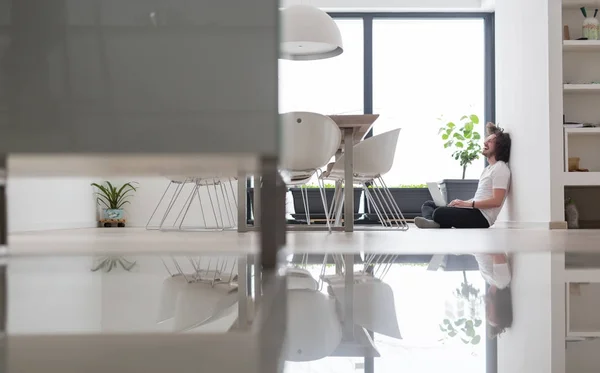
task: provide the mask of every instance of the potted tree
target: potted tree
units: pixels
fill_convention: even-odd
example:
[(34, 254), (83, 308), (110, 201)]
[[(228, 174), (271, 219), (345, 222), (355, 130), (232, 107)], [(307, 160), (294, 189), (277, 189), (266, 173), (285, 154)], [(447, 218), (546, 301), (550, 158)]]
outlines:
[(110, 226), (113, 222), (117, 223), (119, 227), (124, 227), (125, 223), (123, 207), (125, 204), (130, 203), (129, 199), (137, 189), (133, 184), (133, 182), (128, 182), (117, 188), (110, 182), (106, 181), (104, 186), (93, 182), (91, 185), (96, 188), (96, 201), (98, 205), (102, 207), (102, 217), (100, 221), (105, 226)]
[(447, 307), (446, 312), (446, 317), (439, 326), (444, 335), (444, 339), (449, 339), (458, 338), (465, 344), (476, 345), (480, 343), (482, 338), (480, 333), (483, 322), (480, 316), (480, 310), (483, 300), (479, 290), (474, 288), (471, 284), (468, 283), (465, 270), (463, 273), (463, 281), (460, 288), (455, 290), (454, 295), (456, 302), (455, 307)]
[(444, 179), (440, 185), (442, 191), (446, 197), (447, 201), (458, 199), (467, 200), (473, 198), (478, 186), (478, 179), (465, 179), (467, 167), (481, 157), (481, 134), (476, 131), (476, 127), (479, 123), (478, 115), (472, 114), (462, 116), (458, 124), (451, 121), (444, 124), (439, 130), (444, 148), (452, 150), (452, 157), (457, 160), (462, 168), (462, 179)]

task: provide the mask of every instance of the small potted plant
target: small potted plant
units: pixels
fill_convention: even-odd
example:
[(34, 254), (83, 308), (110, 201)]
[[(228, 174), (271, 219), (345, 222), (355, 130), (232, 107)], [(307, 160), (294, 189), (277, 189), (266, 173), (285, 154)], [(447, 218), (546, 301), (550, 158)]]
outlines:
[(133, 184), (135, 182), (129, 182), (124, 184), (118, 188), (114, 186), (110, 182), (106, 181), (104, 186), (93, 182), (91, 185), (96, 188), (96, 200), (99, 206), (103, 208), (102, 216), (103, 220), (110, 221), (117, 221), (124, 219), (123, 205), (130, 203), (129, 199), (137, 189)]
[(451, 121), (446, 123), (439, 129), (439, 133), (443, 142), (444, 148), (452, 150), (452, 157), (457, 160), (462, 168), (462, 179), (447, 179), (443, 180), (440, 186), (448, 201), (456, 199), (467, 200), (473, 198), (478, 186), (478, 179), (465, 179), (467, 167), (480, 158), (482, 149), (480, 144), (481, 140), (481, 134), (476, 131), (476, 127), (479, 123), (478, 115), (472, 114), (462, 116), (458, 124)]

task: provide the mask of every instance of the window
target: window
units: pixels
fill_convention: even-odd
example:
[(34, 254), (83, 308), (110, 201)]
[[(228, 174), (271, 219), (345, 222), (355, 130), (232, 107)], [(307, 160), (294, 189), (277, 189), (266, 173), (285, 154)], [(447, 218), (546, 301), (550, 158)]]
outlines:
[[(422, 184), (429, 181), (462, 177), (462, 170), (458, 162), (451, 158), (451, 151), (444, 149), (442, 141), (438, 135), (438, 129), (442, 123), (437, 118), (443, 115), (444, 119), (456, 121), (464, 114), (477, 114), (480, 119), (479, 132), (483, 135), (484, 122), (485, 66), (484, 19), (374, 19), (373, 24), (373, 95), (374, 111), (381, 116), (374, 126), (374, 134), (381, 133), (398, 127), (402, 128), (392, 171), (385, 176), (388, 185), (409, 184)], [(484, 165), (483, 159), (467, 168), (466, 178), (478, 178)]]
[(338, 25), (342, 35), (344, 51), (341, 55), (335, 58), (313, 61), (298, 61), (280, 60), (279, 69), (279, 111), (283, 113), (293, 111), (310, 111), (325, 114), (354, 114), (363, 112), (364, 82), (363, 55), (363, 19), (335, 19)]

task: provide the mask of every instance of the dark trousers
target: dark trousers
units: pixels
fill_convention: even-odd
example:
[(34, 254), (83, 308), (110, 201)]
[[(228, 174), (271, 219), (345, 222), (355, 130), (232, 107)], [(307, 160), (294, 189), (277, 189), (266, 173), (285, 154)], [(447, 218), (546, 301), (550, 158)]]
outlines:
[(433, 201), (426, 201), (422, 207), (422, 216), (427, 219), (432, 220), (439, 224), (441, 228), (489, 228), (489, 223), (479, 209), (473, 209), (450, 207), (437, 207)]

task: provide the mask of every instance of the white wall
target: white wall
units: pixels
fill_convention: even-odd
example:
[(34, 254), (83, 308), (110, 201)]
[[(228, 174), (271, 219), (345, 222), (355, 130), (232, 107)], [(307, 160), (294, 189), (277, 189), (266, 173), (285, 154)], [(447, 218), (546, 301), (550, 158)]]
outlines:
[(92, 227), (96, 226), (96, 214), (95, 201), (93, 195), (93, 189), (90, 185), (93, 180), (86, 178), (9, 178), (7, 190), (8, 200), (8, 220), (10, 232), (55, 229), (66, 229)]
[[(560, 51), (560, 3), (556, 0), (504, 0), (496, 4), (496, 102), (497, 122), (509, 131), (513, 141), (511, 157), (512, 183), (506, 209), (508, 220), (517, 222), (542, 223), (563, 219), (558, 217), (560, 210), (550, 208), (554, 200), (562, 201), (561, 185), (555, 184), (560, 176), (560, 170), (562, 151), (560, 136), (562, 117), (560, 90), (561, 79), (560, 62), (552, 61)], [(549, 22), (556, 22), (558, 12), (558, 23), (550, 25)]]
[(564, 269), (564, 255), (547, 253), (521, 253), (513, 255), (512, 260), (513, 281), (511, 286), (513, 299), (513, 326), (504, 334), (499, 337), (498, 344), (498, 373), (529, 373), (533, 372), (556, 373), (565, 372), (564, 327), (564, 283), (561, 274)]

